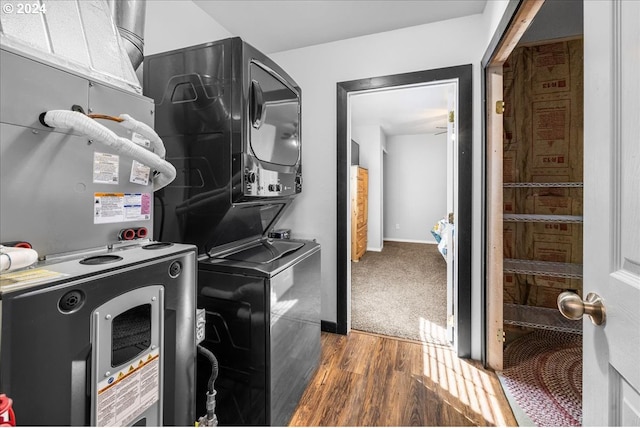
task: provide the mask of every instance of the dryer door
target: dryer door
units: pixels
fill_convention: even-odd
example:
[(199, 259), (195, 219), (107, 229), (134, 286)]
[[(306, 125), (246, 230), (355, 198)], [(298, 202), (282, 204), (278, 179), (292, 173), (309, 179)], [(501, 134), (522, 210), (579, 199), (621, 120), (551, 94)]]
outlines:
[(300, 159), (300, 95), (273, 72), (253, 61), (250, 65), (251, 87), (251, 97), (249, 101), (250, 145), (254, 155), (261, 161), (284, 166), (296, 166)]

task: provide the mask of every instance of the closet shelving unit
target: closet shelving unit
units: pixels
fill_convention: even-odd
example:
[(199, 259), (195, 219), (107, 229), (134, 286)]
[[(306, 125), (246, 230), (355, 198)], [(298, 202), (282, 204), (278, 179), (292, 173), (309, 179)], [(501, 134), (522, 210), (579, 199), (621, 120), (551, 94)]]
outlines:
[[(557, 309), (505, 303), (503, 317), (504, 324), (532, 328), (582, 334), (582, 322), (569, 320), (563, 317)], [(539, 276), (546, 276), (575, 279), (582, 279), (582, 264), (516, 259), (503, 259), (503, 273), (509, 273)], [(567, 223), (578, 224), (583, 224), (583, 217), (571, 215), (521, 214), (503, 214), (503, 222)], [(515, 182), (511, 183), (503, 183), (503, 188), (583, 188), (583, 182), (540, 183), (533, 182)]]
[(582, 334), (582, 320), (575, 321), (569, 320), (563, 317), (557, 309), (505, 303), (503, 309), (504, 324), (539, 329), (551, 330), (578, 334)]
[(503, 221), (510, 222), (542, 222), (565, 223), (573, 223), (580, 224), (584, 221), (582, 216), (560, 215), (550, 215), (528, 214), (503, 214)]
[(558, 182), (554, 183), (546, 182), (505, 182), (502, 187), (509, 188), (583, 188), (583, 182)]

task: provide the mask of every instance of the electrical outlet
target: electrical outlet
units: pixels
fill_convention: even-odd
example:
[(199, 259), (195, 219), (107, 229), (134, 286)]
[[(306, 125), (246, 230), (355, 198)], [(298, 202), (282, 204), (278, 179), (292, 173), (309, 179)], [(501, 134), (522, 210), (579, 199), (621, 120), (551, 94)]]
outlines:
[(396, 224), (395, 227), (396, 230), (400, 229), (400, 224)]

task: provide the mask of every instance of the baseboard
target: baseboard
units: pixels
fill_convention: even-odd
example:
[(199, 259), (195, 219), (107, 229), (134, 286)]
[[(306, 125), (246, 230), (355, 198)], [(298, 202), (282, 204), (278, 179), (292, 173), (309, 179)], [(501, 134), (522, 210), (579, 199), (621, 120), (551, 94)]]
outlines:
[(417, 240), (411, 239), (391, 238), (386, 238), (386, 237), (382, 239), (385, 241), (399, 242), (412, 243), (430, 244), (434, 244), (437, 245), (437, 242), (434, 240)]
[(332, 333), (337, 333), (337, 323), (323, 320), (321, 320), (321, 331)]
[(375, 247), (369, 248), (369, 247), (365, 250), (367, 251), (382, 252), (383, 248), (381, 247)]

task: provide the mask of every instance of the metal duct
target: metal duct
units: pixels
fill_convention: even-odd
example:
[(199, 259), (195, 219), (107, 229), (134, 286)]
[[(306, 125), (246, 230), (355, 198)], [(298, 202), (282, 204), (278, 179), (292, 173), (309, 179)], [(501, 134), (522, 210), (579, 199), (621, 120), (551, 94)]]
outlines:
[(124, 44), (125, 49), (135, 71), (142, 64), (144, 57), (144, 28), (145, 22), (146, 0), (107, 0), (109, 4), (113, 18)]

